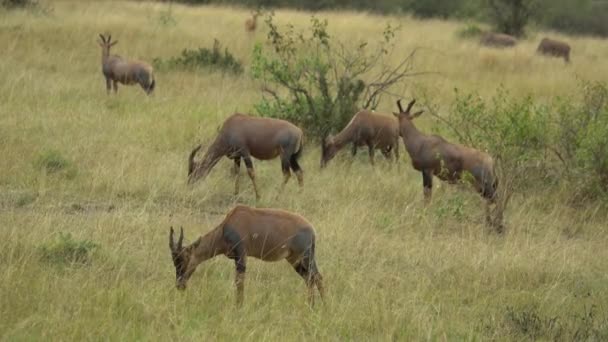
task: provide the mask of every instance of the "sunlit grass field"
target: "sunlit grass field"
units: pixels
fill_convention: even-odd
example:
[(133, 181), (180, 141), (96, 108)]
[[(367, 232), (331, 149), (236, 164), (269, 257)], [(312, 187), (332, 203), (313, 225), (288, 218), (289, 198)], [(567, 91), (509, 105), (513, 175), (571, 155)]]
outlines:
[[(185, 48), (210, 47), (215, 37), (248, 67), (254, 42), (265, 40), (263, 24), (256, 34), (246, 34), (243, 25), (249, 10), (223, 7), (193, 7), (143, 2), (43, 2), (43, 10), (0, 11), (0, 325), (2, 340), (320, 340), (497, 340), (608, 338), (608, 219), (601, 203), (574, 205), (567, 191), (553, 190), (516, 194), (506, 214), (507, 233), (498, 236), (485, 227), (481, 199), (467, 187), (448, 186), (437, 181), (432, 204), (424, 207), (421, 175), (412, 169), (407, 155), (395, 166), (378, 157), (376, 167), (369, 166), (366, 153), (359, 153), (353, 161), (347, 150), (319, 172), (320, 147), (310, 138), (301, 163), (305, 171), (305, 188), (300, 192), (293, 177), (283, 193), (279, 191), (282, 178), (278, 160), (255, 163), (262, 199), (256, 203), (250, 182), (242, 169), (240, 197), (234, 199), (230, 160), (220, 161), (208, 179), (191, 188), (186, 186), (187, 156), (196, 143), (209, 144), (223, 120), (235, 111), (250, 112), (262, 96), (260, 86), (246, 72), (239, 77), (219, 72), (156, 72), (157, 92), (149, 99), (139, 87), (120, 87), (117, 95), (106, 95), (97, 36), (109, 32), (118, 43), (111, 52), (148, 61), (177, 55)], [(511, 51), (480, 48), (475, 40), (460, 40), (455, 33), (466, 23), (342, 12), (322, 12), (315, 15), (329, 20), (330, 35), (344, 41), (378, 40), (386, 22), (402, 26), (397, 36), (397, 48), (404, 55), (419, 47), (414, 70), (429, 72), (391, 90), (407, 99), (426, 92), (447, 116), (455, 88), (489, 97), (502, 85), (512, 96), (532, 96), (539, 102), (575, 94), (580, 80), (604, 80), (608, 72), (608, 42), (596, 39), (535, 32)], [(244, 307), (234, 307), (234, 263), (221, 256), (198, 267), (186, 292), (178, 292), (168, 246), (169, 226), (184, 227), (188, 243), (217, 225), (236, 203), (287, 209), (301, 214), (314, 224), (317, 232), (317, 260), (329, 293), (323, 306), (307, 307), (304, 283), (286, 262), (270, 263), (249, 259)], [(42, 247), (57, 240), (60, 233), (99, 244), (90, 264), (67, 266), (41, 258)], [(572, 64), (566, 67), (562, 60), (535, 56), (538, 41), (546, 34), (568, 41), (572, 47)], [(311, 13), (278, 10), (277, 22), (307, 28)], [(56, 173), (40, 168), (50, 156), (59, 156), (64, 162)], [(417, 125), (428, 132), (440, 122), (422, 115)], [(395, 98), (386, 97), (378, 110), (392, 112)]]

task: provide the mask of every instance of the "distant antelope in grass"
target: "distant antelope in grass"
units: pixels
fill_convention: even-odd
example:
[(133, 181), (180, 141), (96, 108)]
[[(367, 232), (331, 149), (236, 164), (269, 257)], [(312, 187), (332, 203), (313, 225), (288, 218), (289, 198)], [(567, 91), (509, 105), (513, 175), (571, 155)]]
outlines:
[(148, 95), (154, 91), (155, 85), (155, 80), (153, 74), (153, 68), (145, 62), (139, 61), (129, 61), (117, 55), (110, 55), (110, 48), (115, 45), (119, 41), (111, 41), (111, 34), (107, 38), (100, 34), (101, 41), (98, 42), (102, 49), (102, 71), (106, 81), (107, 94), (109, 94), (113, 85), (114, 92), (117, 93), (117, 83), (121, 83), (127, 85), (138, 83)]
[(256, 10), (255, 12), (252, 12), (252, 16), (245, 21), (245, 31), (254, 33), (257, 27), (257, 18), (261, 15), (260, 10)]
[(174, 240), (174, 230), (170, 228), (169, 244), (173, 261), (176, 271), (176, 288), (184, 290), (189, 279), (199, 264), (218, 255), (223, 255), (235, 261), (236, 273), (235, 282), (237, 293), (237, 306), (243, 303), (246, 266), (248, 256), (267, 261), (274, 261), (287, 260), (298, 274), (305, 280), (308, 288), (308, 298), (310, 305), (314, 304), (314, 289), (316, 285), (322, 300), (324, 296), (322, 277), (318, 270), (315, 259), (315, 232), (313, 226), (304, 218), (296, 214), (276, 209), (260, 209), (239, 205), (228, 213), (221, 224), (186, 247), (182, 247), (184, 235), (181, 228), (177, 244)]
[(334, 137), (330, 135), (322, 142), (321, 168), (325, 167), (341, 148), (348, 144), (352, 144), (352, 155), (355, 155), (359, 146), (367, 146), (371, 165), (374, 165), (374, 150), (379, 148), (386, 158), (390, 159), (392, 150), (396, 161), (399, 159), (399, 125), (397, 120), (393, 116), (376, 113), (366, 110), (362, 110), (355, 114), (351, 120), (343, 130)]
[(502, 48), (505, 47), (511, 47), (515, 46), (517, 42), (516, 38), (510, 35), (499, 33), (487, 32), (481, 37), (480, 43), (485, 46)]
[(463, 179), (463, 173), (468, 173), (473, 176), (470, 180), (476, 189), (486, 200), (486, 213), (490, 222), (489, 211), (489, 205), (494, 203), (497, 199), (497, 190), (498, 180), (495, 172), (493, 158), (487, 153), (471, 148), (457, 144), (450, 143), (438, 135), (425, 135), (416, 128), (412, 120), (422, 114), (422, 110), (412, 114), (411, 109), (416, 100), (410, 102), (404, 111), (401, 105), (401, 100), (397, 100), (397, 105), (400, 113), (394, 113), (399, 121), (400, 131), (406, 150), (410, 156), (413, 167), (422, 173), (425, 201), (429, 202), (432, 195), (432, 185), (433, 175), (449, 183), (453, 184)]
[(566, 63), (570, 63), (570, 49), (571, 51), (570, 45), (564, 42), (559, 41), (547, 38), (543, 38), (539, 44), (537, 49), (537, 53), (543, 55), (563, 58)]
[(234, 169), (236, 174), (235, 187), (235, 196), (239, 191), (239, 174), (241, 158), (245, 163), (248, 174), (252, 182), (257, 200), (259, 196), (251, 157), (263, 160), (269, 160), (280, 156), (284, 180), (282, 186), (284, 187), (291, 176), (290, 168), (296, 175), (301, 188), (303, 184), (303, 172), (298, 162), (303, 146), (303, 134), (300, 128), (286, 121), (278, 119), (253, 117), (238, 112), (226, 119), (215, 140), (208, 149), (202, 160), (198, 163), (194, 161), (194, 157), (201, 148), (201, 144), (190, 153), (188, 172), (188, 183), (192, 184), (200, 179), (204, 179), (223, 156), (234, 160)]

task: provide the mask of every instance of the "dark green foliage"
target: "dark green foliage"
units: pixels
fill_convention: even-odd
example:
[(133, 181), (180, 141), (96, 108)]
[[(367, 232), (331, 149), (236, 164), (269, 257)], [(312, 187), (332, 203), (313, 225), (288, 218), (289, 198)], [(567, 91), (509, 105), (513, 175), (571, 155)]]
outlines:
[(58, 237), (56, 240), (48, 242), (40, 246), (39, 250), (42, 260), (54, 264), (67, 265), (78, 264), (85, 265), (90, 263), (92, 260), (94, 252), (101, 246), (89, 240), (75, 240), (70, 233), (66, 233), (60, 232)]
[(533, 9), (538, 0), (486, 0), (490, 16), (491, 21), (497, 31), (518, 37), (523, 36), (525, 27), (533, 14)]
[(329, 133), (341, 130), (358, 110), (364, 108), (375, 109), (383, 93), (390, 87), (401, 82), (409, 75), (412, 67), (413, 53), (407, 55), (399, 65), (393, 66), (387, 62), (394, 48), (395, 29), (388, 24), (377, 47), (363, 41), (351, 48), (329, 36), (327, 29), (328, 22), (311, 17), (310, 33), (295, 32), (293, 27), (289, 26), (284, 30), (279, 29), (273, 22), (273, 16), (269, 15), (265, 21), (269, 29), (266, 45), (257, 44), (253, 51), (252, 72), (254, 78), (263, 82), (266, 97), (256, 105), (256, 109), (261, 115), (286, 119), (302, 126), (309, 136), (320, 138)]
[(458, 31), (457, 32), (457, 36), (461, 38), (477, 38), (481, 37), (484, 32), (480, 27), (474, 24), (469, 23), (464, 27)]
[(37, 5), (37, 1), (35, 0), (0, 0), (0, 7), (11, 8), (19, 8), (35, 6)]
[(220, 42), (215, 38), (212, 49), (202, 48), (195, 50), (184, 49), (180, 56), (171, 58), (167, 60), (163, 60), (159, 58), (155, 58), (153, 62), (156, 68), (161, 69), (172, 69), (193, 70), (203, 68), (228, 72), (235, 74), (241, 74), (243, 71), (242, 63), (235, 58), (228, 50), (227, 48), (222, 51)]

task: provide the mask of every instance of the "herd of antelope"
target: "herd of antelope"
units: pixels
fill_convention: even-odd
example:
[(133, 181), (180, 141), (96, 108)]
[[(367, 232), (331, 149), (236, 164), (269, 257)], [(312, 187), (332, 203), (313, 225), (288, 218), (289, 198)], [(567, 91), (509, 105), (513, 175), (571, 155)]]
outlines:
[[(174, 228), (170, 228), (169, 245), (176, 274), (176, 287), (182, 291), (199, 264), (218, 255), (223, 255), (235, 261), (236, 276), (237, 306), (243, 303), (247, 256), (266, 261), (287, 260), (307, 284), (309, 304), (314, 304), (314, 288), (324, 297), (323, 281), (315, 260), (315, 231), (311, 223), (300, 215), (279, 209), (263, 209), (239, 205), (230, 211), (219, 225), (187, 246), (183, 246), (184, 233), (182, 227), (176, 242)], [(367, 146), (370, 162), (373, 166), (375, 150), (379, 150), (388, 159), (399, 160), (400, 137), (410, 158), (413, 168), (421, 173), (425, 204), (430, 202), (434, 177), (452, 184), (462, 181), (469, 182), (485, 200), (488, 224), (497, 224), (490, 219), (490, 206), (496, 202), (498, 181), (492, 156), (476, 149), (452, 143), (437, 135), (427, 135), (417, 129), (413, 120), (422, 114), (422, 110), (411, 113), (416, 100), (411, 101), (404, 110), (399, 99), (396, 104), (399, 111), (390, 115), (364, 110), (357, 112), (343, 130), (334, 136), (328, 136), (322, 140), (320, 167), (324, 168), (340, 149), (350, 144), (354, 156), (359, 147)], [(191, 152), (188, 159), (188, 185), (203, 180), (223, 156), (234, 161), (235, 186), (234, 195), (239, 194), (240, 161), (244, 161), (256, 198), (260, 198), (252, 158), (268, 160), (280, 157), (283, 176), (282, 188), (295, 172), (299, 186), (303, 186), (304, 174), (299, 162), (304, 143), (303, 130), (286, 120), (255, 117), (244, 114), (236, 113), (226, 119), (216, 137), (199, 161), (194, 160), (203, 146), (198, 145)], [(108, 94), (113, 90), (117, 92), (117, 82), (127, 85), (139, 84), (149, 96), (155, 89), (155, 80), (152, 67), (146, 62), (129, 60), (117, 55), (110, 55), (110, 48), (118, 42), (101, 34), (99, 44), (102, 49), (102, 68)], [(565, 58), (566, 63), (570, 61), (569, 44), (545, 38), (538, 46), (537, 53)], [(482, 45), (500, 47), (514, 46), (517, 41), (514, 37), (502, 34), (488, 33), (481, 40)], [(255, 31), (259, 10), (244, 24), (247, 32)]]

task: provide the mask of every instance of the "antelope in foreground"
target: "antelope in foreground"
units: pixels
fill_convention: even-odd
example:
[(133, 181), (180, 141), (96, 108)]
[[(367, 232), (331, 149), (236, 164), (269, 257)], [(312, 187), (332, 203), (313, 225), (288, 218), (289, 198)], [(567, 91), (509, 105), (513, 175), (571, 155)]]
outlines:
[(425, 202), (430, 202), (432, 194), (432, 185), (433, 175), (444, 181), (453, 184), (462, 179), (464, 171), (471, 174), (473, 179), (467, 178), (486, 201), (486, 212), (488, 221), (490, 220), (489, 213), (489, 205), (495, 203), (497, 196), (497, 188), (498, 182), (495, 172), (493, 159), (489, 154), (462, 145), (450, 143), (438, 135), (425, 135), (416, 128), (412, 120), (421, 115), (423, 111), (421, 110), (412, 114), (411, 110), (416, 100), (411, 101), (404, 111), (401, 105), (401, 100), (397, 100), (397, 105), (400, 113), (394, 113), (398, 118), (401, 136), (414, 168), (422, 173)]
[(515, 37), (505, 34), (488, 32), (481, 37), (480, 43), (485, 46), (494, 47), (512, 47), (516, 45), (517, 41)]
[(176, 272), (176, 287), (180, 290), (185, 290), (187, 282), (199, 264), (218, 255), (223, 255), (235, 261), (236, 273), (235, 282), (237, 294), (237, 305), (242, 305), (244, 294), (244, 284), (247, 260), (248, 256), (267, 261), (274, 261), (287, 260), (298, 274), (305, 280), (308, 290), (308, 300), (310, 304), (314, 305), (314, 289), (316, 285), (322, 300), (324, 296), (322, 277), (318, 270), (315, 259), (315, 231), (311, 224), (304, 218), (296, 214), (276, 209), (260, 209), (239, 205), (230, 211), (218, 226), (186, 247), (182, 246), (184, 236), (181, 228), (177, 244), (174, 240), (174, 230), (170, 228), (169, 245)]
[(303, 146), (303, 134), (301, 129), (285, 120), (254, 117), (239, 113), (235, 113), (226, 119), (215, 140), (209, 147), (202, 160), (198, 163), (193, 160), (196, 154), (201, 148), (200, 144), (190, 153), (188, 172), (188, 183), (192, 184), (200, 179), (204, 179), (223, 156), (234, 160), (234, 170), (236, 175), (234, 195), (238, 195), (239, 189), (240, 162), (243, 158), (257, 198), (260, 199), (255, 179), (255, 174), (251, 157), (263, 160), (273, 159), (280, 155), (282, 170), (284, 177), (283, 188), (291, 176), (290, 168), (295, 173), (300, 187), (303, 187), (303, 172), (298, 162)]
[(565, 62), (568, 63), (570, 62), (570, 52), (571, 48), (568, 44), (560, 41), (554, 40), (547, 38), (543, 38), (539, 45), (537, 49), (537, 53), (549, 56), (559, 57), (564, 58)]
[(110, 55), (110, 48), (115, 45), (119, 41), (111, 41), (111, 35), (108, 35), (107, 39), (100, 33), (101, 40), (97, 42), (102, 47), (102, 71), (106, 81), (107, 94), (109, 94), (113, 85), (114, 92), (117, 93), (118, 88), (116, 83), (121, 83), (126, 85), (139, 84), (148, 95), (152, 93), (155, 87), (155, 80), (153, 74), (153, 67), (146, 63), (141, 61), (129, 61), (117, 55)]
[(399, 128), (398, 121), (391, 116), (376, 113), (366, 110), (362, 110), (355, 114), (346, 127), (334, 137), (330, 135), (322, 142), (321, 168), (324, 168), (327, 164), (336, 154), (341, 149), (348, 144), (352, 144), (352, 156), (356, 155), (358, 146), (368, 146), (370, 162), (374, 166), (374, 150), (379, 148), (387, 159), (390, 159), (390, 154), (392, 149), (396, 162), (399, 158)]
[(257, 19), (259, 15), (260, 17), (260, 11), (258, 10), (252, 13), (252, 17), (247, 19), (245, 22), (245, 30), (248, 32), (255, 32), (257, 25)]

